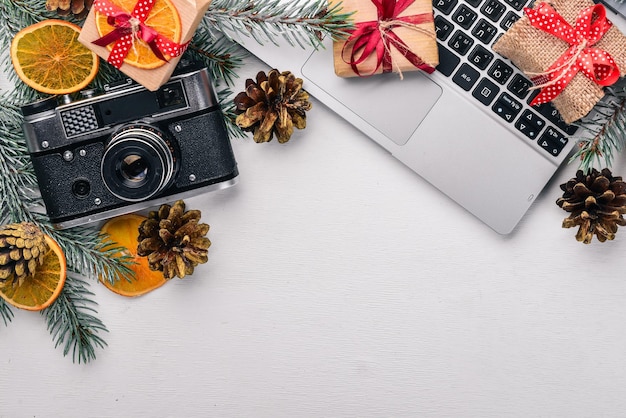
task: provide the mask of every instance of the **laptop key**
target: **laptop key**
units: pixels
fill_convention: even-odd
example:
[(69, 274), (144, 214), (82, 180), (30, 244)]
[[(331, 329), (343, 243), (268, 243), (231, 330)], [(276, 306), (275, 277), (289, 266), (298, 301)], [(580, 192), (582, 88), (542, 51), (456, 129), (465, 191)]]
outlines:
[(456, 10), (452, 16), (452, 20), (460, 26), (465, 29), (469, 29), (477, 18), (477, 13), (470, 8), (465, 5), (461, 4)]
[(512, 67), (508, 65), (503, 61), (497, 58), (488, 71), (488, 73), (494, 80), (500, 84), (505, 84), (514, 72)]
[(457, 30), (452, 37), (448, 43), (452, 50), (456, 51), (460, 55), (465, 55), (469, 50), (475, 41), (466, 34), (459, 30)]
[(540, 105), (536, 107), (540, 114), (547, 118), (551, 122), (559, 128), (569, 135), (574, 134), (578, 128), (574, 125), (569, 125), (564, 122), (559, 113), (552, 103), (548, 102)]
[(541, 136), (537, 142), (540, 146), (553, 156), (558, 156), (559, 154), (568, 142), (568, 139), (566, 138), (553, 128), (549, 126)]
[[(487, 17), (494, 22), (497, 22), (501, 18), (507, 8), (501, 3), (497, 0), (488, 0), (482, 7), (480, 10)], [(436, 0), (439, 1), (444, 1), (442, 0)]]
[(505, 2), (518, 11), (521, 11), (527, 2), (526, 0), (504, 0)]
[(531, 111), (529, 110), (525, 110), (515, 124), (516, 128), (530, 139), (532, 140), (536, 139), (538, 134), (545, 125), (545, 121)]
[(483, 0), (466, 0), (467, 3), (474, 7), (478, 7)]
[(477, 67), (482, 70), (485, 70), (491, 61), (494, 57), (494, 54), (482, 46), (480, 45), (476, 45), (472, 52), (468, 55), (468, 60)]
[(437, 43), (439, 55), (439, 63), (436, 68), (439, 72), (448, 77), (453, 73), (455, 68), (460, 64), (460, 58), (439, 43)]
[(520, 74), (515, 74), (512, 79), (508, 86), (508, 90), (512, 92), (516, 96), (521, 99), (525, 98), (529, 91), (529, 89), (532, 85), (532, 82), (522, 75)]
[(434, 0), (433, 5), (434, 7), (442, 13), (446, 15), (449, 15), (454, 8), (458, 2), (458, 0)]
[(500, 25), (501, 28), (506, 31), (518, 20), (519, 20), (520, 16), (514, 13), (509, 11), (503, 19), (501, 20)]
[(497, 28), (491, 24), (486, 20), (481, 18), (472, 30), (471, 34), (485, 44), (489, 44), (489, 42), (493, 39), (497, 32)]
[(453, 78), (453, 81), (462, 88), (468, 92), (475, 84), (480, 76), (478, 71), (473, 68), (468, 64), (463, 63)]
[(492, 107), (492, 110), (499, 116), (508, 122), (512, 122), (521, 110), (522, 104), (515, 100), (512, 96), (505, 92), (496, 100), (496, 101)]
[(437, 36), (437, 40), (444, 41), (450, 36), (455, 26), (444, 18), (438, 15), (434, 20), (435, 31)]
[(472, 96), (479, 100), (479, 101), (485, 105), (489, 105), (500, 91), (499, 87), (494, 83), (487, 78), (483, 78), (472, 92)]

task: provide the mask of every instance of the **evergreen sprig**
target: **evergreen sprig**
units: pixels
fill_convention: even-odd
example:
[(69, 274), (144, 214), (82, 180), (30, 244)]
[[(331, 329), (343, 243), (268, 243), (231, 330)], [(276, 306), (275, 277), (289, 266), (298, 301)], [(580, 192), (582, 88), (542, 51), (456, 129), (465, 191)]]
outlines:
[(7, 304), (5, 300), (0, 298), (0, 316), (2, 319), (5, 325), (7, 325), (11, 321), (14, 316), (9, 304)]
[(242, 66), (245, 53), (241, 47), (231, 40), (221, 34), (217, 34), (208, 27), (206, 21), (203, 20), (196, 31), (188, 50), (196, 60), (203, 62), (206, 66), (213, 80), (218, 84), (221, 82), (231, 85), (237, 76), (237, 70)]
[(626, 145), (626, 82), (622, 81), (606, 89), (606, 95), (594, 108), (591, 113), (579, 122), (579, 126), (585, 131), (579, 140), (577, 150), (570, 161), (578, 161), (580, 169), (586, 172), (592, 167), (599, 168), (612, 166), (615, 154), (623, 150)]
[(205, 18), (209, 25), (229, 35), (237, 34), (252, 38), (261, 44), (269, 42), (277, 43), (276, 39), (282, 37), (291, 45), (311, 45), (318, 46), (325, 35), (329, 35), (334, 39), (339, 39), (345, 37), (349, 29), (354, 28), (350, 19), (351, 13), (343, 13), (341, 3), (337, 3), (329, 8), (327, 0), (295, 0), (287, 2), (283, 0), (214, 0), (211, 4)]
[(107, 344), (99, 334), (101, 332), (108, 332), (104, 324), (96, 316), (97, 312), (94, 307), (98, 304), (90, 298), (94, 295), (87, 289), (88, 283), (74, 274), (68, 274), (66, 282), (60, 295), (52, 305), (40, 312), (45, 318), (48, 330), (51, 334), (56, 347), (63, 346), (63, 356), (68, 355), (71, 350), (73, 362), (84, 363), (96, 359), (96, 348), (104, 348)]

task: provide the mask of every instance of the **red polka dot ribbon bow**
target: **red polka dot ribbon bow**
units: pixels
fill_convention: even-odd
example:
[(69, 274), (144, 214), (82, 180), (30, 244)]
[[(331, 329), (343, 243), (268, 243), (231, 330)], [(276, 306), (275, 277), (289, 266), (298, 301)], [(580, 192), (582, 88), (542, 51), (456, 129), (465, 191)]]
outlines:
[(156, 56), (163, 61), (167, 61), (164, 54), (175, 57), (183, 53), (189, 43), (181, 44), (177, 43), (160, 34), (155, 30), (144, 23), (150, 12), (156, 0), (139, 0), (130, 14), (106, 0), (96, 0), (93, 5), (97, 11), (107, 16), (107, 23), (116, 29), (92, 42), (99, 46), (105, 46), (115, 42), (107, 60), (107, 62), (120, 69), (136, 38), (145, 41)]
[(349, 60), (343, 60), (351, 65), (352, 69), (357, 75), (362, 76), (357, 66), (364, 62), (371, 54), (376, 53), (377, 60), (375, 69), (369, 75), (374, 74), (382, 64), (383, 72), (391, 72), (393, 68), (391, 53), (391, 46), (395, 47), (408, 61), (416, 67), (428, 73), (432, 73), (435, 68), (427, 64), (406, 45), (392, 30), (396, 27), (407, 27), (422, 32), (428, 32), (434, 39), (434, 35), (416, 25), (433, 21), (433, 13), (425, 13), (408, 16), (398, 16), (415, 0), (370, 0), (376, 6), (378, 19), (374, 21), (360, 22), (355, 24), (356, 27), (346, 41), (342, 50), (342, 58), (349, 43), (354, 42)]
[(591, 6), (579, 12), (573, 27), (547, 3), (540, 3), (536, 9), (525, 8), (524, 11), (533, 27), (553, 35), (571, 45), (545, 72), (539, 74), (531, 73), (536, 88), (541, 88), (540, 93), (532, 100), (531, 105), (541, 104), (552, 100), (560, 94), (579, 71), (600, 86), (609, 86), (615, 83), (620, 75), (619, 68), (609, 53), (594, 46), (613, 25), (606, 17), (606, 9), (601, 5)]

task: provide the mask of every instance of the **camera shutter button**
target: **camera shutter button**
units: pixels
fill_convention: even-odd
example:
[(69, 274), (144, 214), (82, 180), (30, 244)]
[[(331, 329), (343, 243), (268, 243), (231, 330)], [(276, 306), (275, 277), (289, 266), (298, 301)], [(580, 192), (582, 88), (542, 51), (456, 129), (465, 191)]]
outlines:
[(95, 96), (97, 92), (96, 89), (85, 89), (87, 90), (82, 90), (80, 93), (81, 97), (87, 99)]

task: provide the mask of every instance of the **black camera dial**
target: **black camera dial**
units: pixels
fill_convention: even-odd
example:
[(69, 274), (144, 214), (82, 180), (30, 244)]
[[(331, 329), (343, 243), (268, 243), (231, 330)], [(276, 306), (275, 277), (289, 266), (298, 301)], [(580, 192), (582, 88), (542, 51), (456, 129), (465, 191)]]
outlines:
[(58, 98), (55, 96), (52, 96), (45, 98), (23, 106), (21, 109), (23, 116), (27, 117), (35, 115), (52, 110), (56, 108), (58, 104)]
[(113, 134), (105, 149), (101, 166), (101, 173), (104, 184), (111, 193), (122, 200), (135, 202), (146, 200), (168, 187), (176, 176), (178, 159), (176, 146), (169, 137), (159, 129), (149, 124), (134, 124), (125, 126)]

